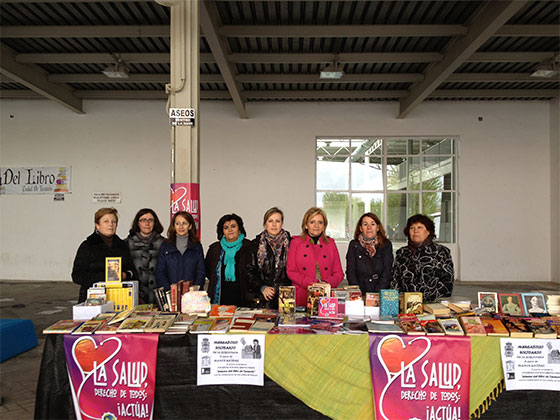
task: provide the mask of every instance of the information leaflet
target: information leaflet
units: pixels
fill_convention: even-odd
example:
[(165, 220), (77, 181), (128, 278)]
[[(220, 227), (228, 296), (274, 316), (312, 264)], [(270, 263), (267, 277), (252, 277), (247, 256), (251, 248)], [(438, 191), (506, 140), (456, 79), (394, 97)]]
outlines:
[(556, 339), (537, 339), (501, 338), (500, 343), (502, 364), (507, 391), (516, 390), (547, 390), (560, 391), (560, 342)]
[(218, 335), (199, 335), (197, 353), (197, 385), (213, 385), (228, 384), (255, 385), (264, 386), (264, 378), (265, 335), (248, 335), (220, 334)]

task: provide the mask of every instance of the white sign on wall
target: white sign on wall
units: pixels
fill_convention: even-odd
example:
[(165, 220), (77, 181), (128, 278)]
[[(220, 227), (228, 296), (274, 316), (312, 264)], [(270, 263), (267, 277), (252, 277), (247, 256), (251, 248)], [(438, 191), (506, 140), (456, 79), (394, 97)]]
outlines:
[(255, 335), (218, 334), (214, 335), (198, 335), (197, 365), (197, 385), (237, 384), (244, 385), (264, 385), (265, 335)]
[(6, 167), (0, 168), (0, 194), (14, 195), (65, 193), (71, 193), (71, 166), (66, 167), (56, 166), (54, 167)]
[(121, 203), (121, 194), (118, 192), (111, 192), (113, 193), (105, 192), (94, 192), (93, 195), (93, 202), (96, 203)]
[(195, 126), (195, 109), (191, 108), (169, 108), (169, 122), (171, 126)]

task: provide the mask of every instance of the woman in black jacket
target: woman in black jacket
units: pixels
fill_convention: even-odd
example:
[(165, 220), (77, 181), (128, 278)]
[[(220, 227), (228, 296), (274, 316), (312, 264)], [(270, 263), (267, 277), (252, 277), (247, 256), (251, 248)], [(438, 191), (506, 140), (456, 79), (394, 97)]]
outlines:
[(358, 285), (362, 293), (371, 292), (378, 292), (382, 289), (389, 288), (391, 280), (391, 270), (393, 262), (393, 258), (392, 243), (387, 237), (382, 224), (378, 216), (373, 213), (365, 213), (359, 218), (354, 234), (354, 238), (349, 244), (346, 259), (347, 262), (346, 269), (347, 280), (350, 285)]
[(243, 225), (243, 220), (237, 214), (226, 214), (219, 219), (217, 226), (217, 233), (218, 241), (210, 245), (205, 259), (206, 275), (209, 281), (208, 288), (208, 294), (212, 304), (246, 306), (247, 284), (247, 269), (250, 256), (250, 241), (245, 238), (246, 232)]
[(72, 277), (73, 281), (81, 286), (79, 294), (78, 303), (84, 302), (87, 297), (87, 290), (95, 283), (105, 281), (105, 271), (106, 257), (121, 257), (122, 280), (133, 280), (137, 279), (137, 275), (129, 250), (127, 243), (119, 238), (116, 234), (118, 223), (118, 214), (116, 208), (101, 208), (94, 215), (95, 230), (80, 246), (78, 250), (73, 264)]
[(290, 233), (283, 229), (283, 212), (274, 206), (265, 213), (263, 220), (264, 231), (259, 234), (252, 242), (251, 257), (248, 272), (249, 277), (248, 294), (248, 306), (278, 309), (278, 290), (280, 286), (290, 286), (291, 282), (286, 273), (286, 265), (289, 246), (291, 239)]

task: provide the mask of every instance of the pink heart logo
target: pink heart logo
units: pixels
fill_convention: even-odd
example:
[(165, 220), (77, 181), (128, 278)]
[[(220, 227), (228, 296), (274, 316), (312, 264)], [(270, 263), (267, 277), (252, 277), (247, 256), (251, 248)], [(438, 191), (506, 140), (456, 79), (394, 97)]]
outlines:
[(72, 350), (73, 358), (80, 369), (82, 373), (82, 377), (86, 374), (91, 373), (96, 365), (98, 367), (105, 363), (106, 363), (118, 353), (122, 345), (121, 341), (115, 337), (111, 337), (99, 343), (99, 347), (92, 337), (84, 337), (77, 340), (74, 344)]

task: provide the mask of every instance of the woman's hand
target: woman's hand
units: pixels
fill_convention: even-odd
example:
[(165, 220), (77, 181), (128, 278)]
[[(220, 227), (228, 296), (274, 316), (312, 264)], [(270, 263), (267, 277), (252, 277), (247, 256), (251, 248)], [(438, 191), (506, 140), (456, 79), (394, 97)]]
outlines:
[(276, 292), (275, 288), (268, 286), (262, 290), (263, 297), (268, 301), (275, 297)]

